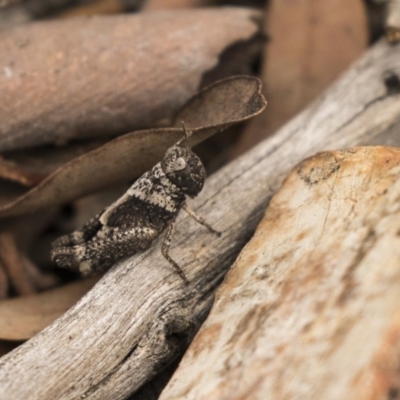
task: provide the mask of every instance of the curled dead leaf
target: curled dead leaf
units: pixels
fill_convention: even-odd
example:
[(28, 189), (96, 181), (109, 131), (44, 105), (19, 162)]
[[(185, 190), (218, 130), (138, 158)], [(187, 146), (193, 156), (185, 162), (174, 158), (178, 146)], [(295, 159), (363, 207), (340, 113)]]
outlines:
[[(45, 146), (37, 148), (18, 150), (20, 151), (7, 152), (5, 155), (8, 169), (4, 172), (2, 170), (2, 161), (0, 157), (0, 177), (7, 178), (10, 180), (16, 181), (21, 184), (30, 185), (36, 184), (52, 173), (58, 168), (69, 161), (89, 151), (99, 147), (107, 141), (105, 140), (92, 140), (75, 142), (62, 146)], [(17, 171), (18, 175), (9, 177), (6, 174), (10, 168), (8, 165), (14, 166), (11, 172)]]
[(25, 186), (32, 186), (36, 184), (41, 181), (44, 177), (44, 175), (38, 173), (32, 172), (20, 165), (10, 160), (6, 160), (6, 159), (0, 156), (0, 178), (16, 182), (21, 184)]
[[(182, 137), (182, 127), (177, 128), (163, 128), (138, 131), (121, 136), (90, 152), (71, 161), (56, 171), (34, 188), (14, 201), (0, 208), (0, 217), (17, 215), (32, 212), (51, 205), (64, 203), (120, 182), (125, 182), (145, 172), (160, 160), (167, 149)], [(219, 81), (205, 89), (195, 96), (179, 114), (175, 120), (179, 121), (184, 120), (187, 127), (193, 131), (192, 144), (196, 144), (217, 132), (235, 123), (246, 120), (262, 112), (267, 104), (261, 93), (261, 83), (257, 78), (238, 76)]]

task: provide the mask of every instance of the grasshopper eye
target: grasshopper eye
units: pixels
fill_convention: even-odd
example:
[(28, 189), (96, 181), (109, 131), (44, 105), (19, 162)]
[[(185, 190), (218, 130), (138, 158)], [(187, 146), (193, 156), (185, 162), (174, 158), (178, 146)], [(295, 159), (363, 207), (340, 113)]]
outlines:
[(187, 163), (185, 159), (181, 157), (179, 157), (174, 161), (173, 165), (173, 169), (174, 171), (178, 171), (184, 169), (187, 165)]

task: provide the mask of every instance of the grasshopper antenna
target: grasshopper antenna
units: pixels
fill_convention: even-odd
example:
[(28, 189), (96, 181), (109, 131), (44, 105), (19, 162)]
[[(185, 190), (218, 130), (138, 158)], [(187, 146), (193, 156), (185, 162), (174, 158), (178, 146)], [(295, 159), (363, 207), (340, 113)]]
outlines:
[(192, 134), (192, 132), (188, 131), (185, 126), (184, 121), (181, 121), (182, 126), (184, 130), (185, 136), (185, 146), (187, 150), (191, 150), (191, 146), (190, 137)]

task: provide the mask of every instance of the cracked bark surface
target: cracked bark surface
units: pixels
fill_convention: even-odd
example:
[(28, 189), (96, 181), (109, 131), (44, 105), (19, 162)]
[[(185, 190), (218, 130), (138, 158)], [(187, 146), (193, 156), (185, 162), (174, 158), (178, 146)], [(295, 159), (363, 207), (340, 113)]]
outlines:
[(201, 195), (188, 205), (224, 234), (218, 239), (184, 215), (180, 215), (171, 250), (172, 257), (182, 266), (190, 281), (187, 287), (168, 265), (161, 255), (159, 241), (148, 251), (117, 263), (81, 301), (53, 324), (23, 345), (0, 360), (0, 398), (4, 400), (18, 398), (41, 399), (125, 399), (181, 354), (210, 309), (215, 291), (234, 260), (254, 231), (267, 204), (289, 170), (303, 158), (322, 150), (365, 144), (399, 144), (400, 114), (400, 97), (397, 91), (389, 88), (384, 76), (388, 71), (393, 74), (400, 61), (398, 49), (381, 42), (376, 45), (318, 100), (275, 135), (209, 178)]

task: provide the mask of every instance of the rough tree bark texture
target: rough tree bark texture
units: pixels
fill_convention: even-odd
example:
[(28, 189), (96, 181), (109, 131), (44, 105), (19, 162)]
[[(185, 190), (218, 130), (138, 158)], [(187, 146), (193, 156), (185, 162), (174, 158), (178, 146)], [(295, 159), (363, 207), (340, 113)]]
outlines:
[(217, 300), (210, 315), (184, 357), (173, 379), (161, 396), (161, 400), (192, 399), (222, 400), (249, 399), (307, 399), (311, 400), (380, 399), (394, 399), (393, 394), (400, 391), (400, 235), (400, 149), (381, 147), (362, 147), (342, 151), (324, 152), (299, 164), (286, 179), (283, 186), (273, 198), (253, 238), (242, 252), (217, 294)]
[(370, 143), (400, 143), (397, 133), (400, 115), (400, 100), (396, 84), (399, 80), (394, 70), (400, 61), (399, 50), (382, 42), (372, 49), (325, 95), (271, 138), (211, 177), (201, 195), (191, 206), (224, 233), (221, 238), (216, 238), (187, 217), (179, 219), (171, 254), (184, 269), (191, 282), (187, 287), (163, 259), (157, 243), (147, 252), (118, 263), (78, 304), (48, 328), (23, 345), (0, 360), (0, 398), (4, 400), (19, 398), (40, 399), (124, 399), (176, 357), (200, 324), (212, 302), (215, 289), (256, 226), (270, 198), (290, 168), (302, 159), (320, 150)]

